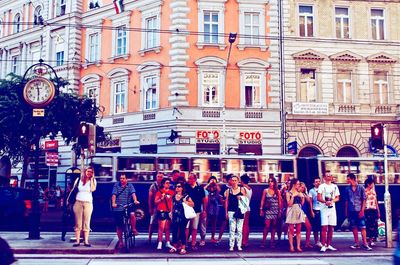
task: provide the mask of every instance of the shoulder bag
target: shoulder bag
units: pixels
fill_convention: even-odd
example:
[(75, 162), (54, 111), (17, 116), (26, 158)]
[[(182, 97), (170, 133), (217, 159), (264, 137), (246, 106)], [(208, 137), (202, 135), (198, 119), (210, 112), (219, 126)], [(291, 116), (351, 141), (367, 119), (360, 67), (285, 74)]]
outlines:
[(186, 219), (192, 219), (196, 217), (197, 215), (193, 207), (190, 206), (184, 202), (181, 204), (183, 205), (184, 213)]
[(69, 194), (67, 198), (67, 205), (73, 205), (76, 201), (76, 197), (79, 190), (78, 189), (78, 182), (80, 179), (81, 178), (77, 178), (74, 183), (73, 187)]

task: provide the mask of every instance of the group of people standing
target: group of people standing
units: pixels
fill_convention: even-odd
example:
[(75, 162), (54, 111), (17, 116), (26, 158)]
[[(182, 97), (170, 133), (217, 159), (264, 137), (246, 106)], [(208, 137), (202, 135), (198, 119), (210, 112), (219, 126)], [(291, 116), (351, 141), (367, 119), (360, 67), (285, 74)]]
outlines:
[[(240, 250), (248, 246), (249, 236), (250, 203), (253, 191), (249, 185), (250, 179), (246, 174), (240, 177), (230, 174), (225, 176), (222, 185), (218, 183), (216, 176), (211, 176), (205, 186), (198, 184), (196, 173), (190, 173), (187, 179), (175, 169), (168, 178), (161, 171), (156, 174), (156, 181), (150, 186), (148, 196), (148, 207), (150, 216), (149, 233), (149, 242), (158, 223), (157, 251), (165, 247), (172, 253), (186, 254), (189, 247), (192, 251), (205, 244), (207, 222), (210, 229), (211, 243), (216, 245), (220, 243), (226, 224), (229, 223), (229, 251)], [(332, 244), (334, 228), (337, 224), (337, 220), (335, 204), (340, 200), (340, 194), (338, 186), (332, 182), (332, 175), (328, 172), (324, 175), (323, 184), (319, 177), (314, 179), (313, 188), (308, 192), (305, 184), (294, 178), (278, 187), (277, 180), (272, 175), (268, 180), (268, 187), (263, 190), (259, 211), (259, 215), (264, 218), (264, 228), (261, 247), (266, 247), (266, 237), (271, 232), (270, 247), (275, 248), (275, 233), (281, 239), (282, 232), (288, 234), (289, 252), (302, 252), (304, 248), (319, 248), (321, 252), (338, 250)], [(354, 244), (350, 247), (354, 249), (362, 248), (371, 251), (377, 236), (377, 221), (380, 216), (373, 179), (367, 179), (364, 186), (358, 184), (354, 174), (347, 174), (347, 181), (349, 185), (345, 190), (345, 214), (351, 225), (354, 237)], [(83, 231), (84, 245), (89, 246), (90, 217), (93, 207), (91, 194), (96, 188), (96, 183), (93, 177), (93, 168), (88, 168), (83, 176), (75, 182), (79, 190), (74, 206), (76, 241), (75, 246), (80, 246), (80, 232)], [(138, 205), (135, 188), (128, 181), (125, 175), (121, 175), (118, 182), (114, 186), (111, 199), (120, 248), (124, 243), (122, 239), (123, 209), (122, 205), (132, 202)], [(184, 211), (185, 204), (193, 208), (196, 214), (194, 218), (186, 219)], [(137, 235), (135, 214), (131, 213), (130, 218), (133, 233)], [(304, 225), (306, 232), (305, 245), (301, 246), (301, 230)], [(358, 230), (361, 230), (362, 244), (359, 243)], [(310, 243), (312, 231), (314, 235), (314, 246)], [(197, 233), (200, 229), (200, 240), (197, 244)], [(219, 222), (220, 228), (216, 229)]]

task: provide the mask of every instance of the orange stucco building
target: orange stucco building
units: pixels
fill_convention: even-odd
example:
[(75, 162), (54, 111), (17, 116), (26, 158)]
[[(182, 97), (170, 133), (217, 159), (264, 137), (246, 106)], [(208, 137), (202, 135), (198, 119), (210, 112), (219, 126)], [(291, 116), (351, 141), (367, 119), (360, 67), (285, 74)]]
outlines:
[[(273, 39), (268, 37), (275, 22), (275, 7), (263, 0), (209, 0), (189, 1), (185, 0), (171, 1), (118, 1), (114, 4), (111, 0), (97, 1), (83, 1), (81, 59), (82, 63), (80, 92), (94, 98), (99, 105), (105, 108), (100, 122), (113, 137), (121, 139), (122, 153), (129, 154), (143, 152), (174, 153), (248, 153), (281, 154), (280, 138), (279, 89), (277, 66), (271, 58), (277, 49)], [(171, 130), (177, 131), (180, 137), (171, 142)], [(229, 42), (230, 33), (237, 33), (237, 37)]]

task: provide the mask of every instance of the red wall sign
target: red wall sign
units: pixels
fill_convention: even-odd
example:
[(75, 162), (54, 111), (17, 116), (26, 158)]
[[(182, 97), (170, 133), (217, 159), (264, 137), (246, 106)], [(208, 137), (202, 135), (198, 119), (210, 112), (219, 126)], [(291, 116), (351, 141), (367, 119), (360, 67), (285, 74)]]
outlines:
[(58, 150), (58, 141), (56, 140), (52, 140), (48, 141), (45, 141), (44, 145), (44, 149), (47, 150)]
[(239, 144), (261, 144), (262, 142), (262, 132), (258, 131), (242, 131), (240, 132), (239, 133)]
[(220, 136), (220, 132), (217, 130), (200, 130), (196, 131), (196, 142), (199, 143), (219, 143)]

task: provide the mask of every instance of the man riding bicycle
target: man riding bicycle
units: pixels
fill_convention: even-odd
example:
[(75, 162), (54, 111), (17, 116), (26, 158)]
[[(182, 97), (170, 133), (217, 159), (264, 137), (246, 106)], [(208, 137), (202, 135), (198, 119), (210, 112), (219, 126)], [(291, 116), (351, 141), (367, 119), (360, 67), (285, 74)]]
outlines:
[[(135, 205), (139, 204), (139, 201), (137, 200), (136, 193), (134, 186), (128, 182), (126, 175), (122, 174), (120, 177), (119, 182), (115, 183), (113, 188), (111, 200), (112, 200), (112, 207), (114, 210), (114, 215), (117, 235), (119, 240), (118, 245), (119, 248), (123, 247), (122, 233), (122, 229), (124, 222), (123, 217), (124, 219), (124, 207), (122, 206), (129, 204), (132, 200)], [(137, 235), (138, 233), (136, 229), (136, 219), (134, 211), (130, 211), (130, 221), (132, 228), (133, 235)]]

